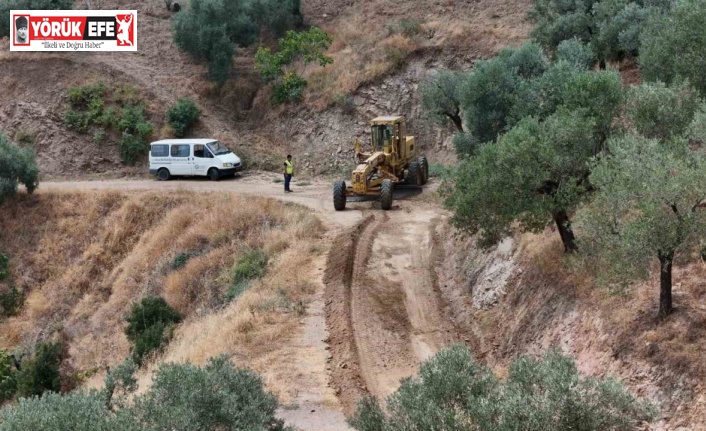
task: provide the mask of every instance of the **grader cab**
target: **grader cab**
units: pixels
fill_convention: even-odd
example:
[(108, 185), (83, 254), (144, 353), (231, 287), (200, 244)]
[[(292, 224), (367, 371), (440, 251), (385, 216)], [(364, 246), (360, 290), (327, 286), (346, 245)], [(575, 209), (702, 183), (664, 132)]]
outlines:
[(357, 165), (351, 176), (351, 185), (347, 186), (345, 180), (338, 180), (334, 182), (333, 198), (334, 208), (339, 211), (344, 210), (348, 196), (371, 196), (380, 198), (382, 210), (388, 210), (392, 207), (393, 189), (396, 184), (405, 184), (418, 187), (425, 184), (428, 179), (428, 163), (426, 157), (418, 154), (413, 136), (407, 136), (404, 117), (398, 116), (383, 116), (371, 120), (371, 151), (364, 151), (358, 140), (355, 145), (355, 154)]

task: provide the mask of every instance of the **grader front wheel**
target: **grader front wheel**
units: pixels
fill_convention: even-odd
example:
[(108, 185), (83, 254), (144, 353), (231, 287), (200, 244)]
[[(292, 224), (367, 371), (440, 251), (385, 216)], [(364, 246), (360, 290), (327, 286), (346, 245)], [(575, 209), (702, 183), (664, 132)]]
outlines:
[(346, 203), (346, 185), (345, 181), (341, 180), (336, 180), (334, 184), (333, 197), (333, 201), (334, 207), (336, 211), (341, 211), (345, 209)]
[(390, 210), (392, 206), (393, 196), (393, 183), (390, 179), (386, 179), (382, 181), (380, 197), (381, 207), (384, 210)]

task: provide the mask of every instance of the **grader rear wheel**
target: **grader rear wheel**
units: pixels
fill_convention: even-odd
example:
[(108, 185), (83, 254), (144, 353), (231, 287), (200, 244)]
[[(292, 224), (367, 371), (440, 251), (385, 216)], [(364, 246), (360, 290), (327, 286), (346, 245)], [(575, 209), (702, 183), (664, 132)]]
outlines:
[(333, 197), (333, 201), (334, 207), (336, 211), (341, 211), (345, 209), (346, 203), (346, 185), (345, 181), (341, 180), (337, 180), (334, 182)]
[(393, 185), (392, 180), (386, 179), (382, 181), (380, 197), (381, 207), (384, 210), (390, 210), (392, 206), (393, 196)]
[(422, 185), (426, 184), (428, 182), (429, 176), (429, 167), (427, 159), (425, 156), (420, 156), (417, 160), (418, 163), (420, 167), (422, 179)]
[(409, 164), (408, 171), (407, 180), (407, 184), (411, 185), (418, 186), (422, 185), (422, 174), (420, 166), (417, 161), (413, 161)]

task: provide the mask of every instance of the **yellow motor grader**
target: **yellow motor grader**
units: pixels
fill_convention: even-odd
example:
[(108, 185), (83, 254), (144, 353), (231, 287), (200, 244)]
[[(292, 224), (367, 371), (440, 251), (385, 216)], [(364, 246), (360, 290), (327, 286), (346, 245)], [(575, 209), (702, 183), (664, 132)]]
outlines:
[(414, 136), (406, 136), (406, 128), (404, 117), (398, 116), (380, 116), (371, 121), (371, 141), (372, 149), (368, 152), (362, 151), (360, 142), (356, 140), (355, 149), (355, 155), (357, 166), (351, 175), (351, 185), (347, 186), (345, 180), (338, 180), (334, 182), (333, 193), (334, 208), (338, 211), (344, 210), (349, 196), (371, 196), (380, 198), (382, 210), (389, 210), (392, 206), (394, 184), (405, 184), (418, 187), (425, 184), (428, 179), (428, 163), (426, 157), (417, 154)]

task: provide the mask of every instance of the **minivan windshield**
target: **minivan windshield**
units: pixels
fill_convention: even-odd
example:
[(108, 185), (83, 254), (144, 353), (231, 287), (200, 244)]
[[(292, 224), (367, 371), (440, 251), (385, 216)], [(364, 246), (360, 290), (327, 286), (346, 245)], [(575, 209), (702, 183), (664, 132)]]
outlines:
[(219, 155), (226, 154), (231, 152), (226, 146), (221, 143), (217, 141), (212, 142), (207, 144), (208, 147), (214, 155)]

